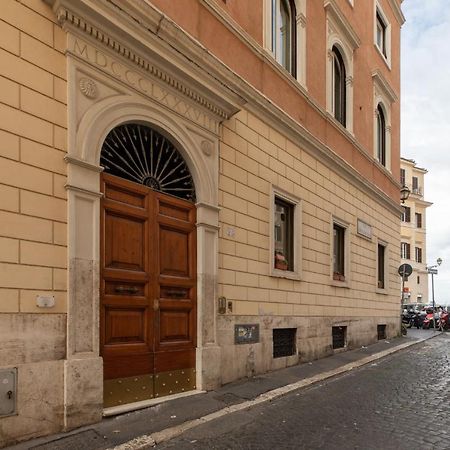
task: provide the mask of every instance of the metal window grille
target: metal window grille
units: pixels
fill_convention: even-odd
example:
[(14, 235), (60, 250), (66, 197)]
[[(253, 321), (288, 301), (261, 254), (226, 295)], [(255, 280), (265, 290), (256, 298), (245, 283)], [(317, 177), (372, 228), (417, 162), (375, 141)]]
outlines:
[(332, 333), (333, 349), (335, 349), (344, 348), (346, 343), (346, 333), (347, 327), (345, 326), (336, 326), (332, 327)]
[(294, 355), (296, 351), (296, 328), (285, 328), (283, 329), (273, 329), (273, 356), (274, 358)]
[(386, 325), (384, 324), (381, 324), (377, 325), (377, 332), (378, 340), (381, 340), (386, 339)]

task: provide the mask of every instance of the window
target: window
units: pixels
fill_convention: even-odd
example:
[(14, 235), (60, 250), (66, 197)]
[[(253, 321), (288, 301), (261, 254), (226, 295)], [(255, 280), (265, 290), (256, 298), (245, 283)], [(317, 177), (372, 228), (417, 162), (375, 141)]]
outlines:
[(345, 128), (346, 124), (346, 74), (345, 65), (340, 52), (335, 45), (332, 50), (333, 60), (332, 82), (333, 86), (333, 110), (334, 116)]
[(301, 277), (301, 238), (302, 234), (301, 203), (299, 199), (292, 195), (278, 188), (272, 187), (271, 192), (270, 247), (269, 257), (270, 273), (273, 276), (299, 280)]
[(420, 213), (415, 213), (416, 225), (417, 228), (422, 228), (422, 214)]
[(293, 271), (294, 265), (293, 227), (294, 209), (294, 205), (275, 196), (274, 221), (274, 267), (280, 270)]
[(385, 249), (386, 249), (384, 245), (380, 244), (378, 244), (378, 248), (377, 257), (378, 261), (377, 268), (377, 286), (380, 290), (385, 288)]
[(296, 75), (296, 51), (295, 47), (296, 41), (296, 14), (294, 0), (271, 0), (271, 44), (270, 48), (277, 62), (281, 65), (294, 76)]
[(412, 177), (412, 193), (415, 194), (420, 194), (419, 186), (418, 181), (418, 177)]
[(375, 6), (374, 11), (374, 40), (375, 48), (379, 51), (380, 55), (387, 64), (390, 69), (391, 67), (391, 26), (385, 13), (384, 12), (379, 0), (374, 2)]
[(422, 248), (418, 247), (416, 247), (415, 250), (415, 261), (419, 263), (422, 263)]
[(286, 328), (284, 329), (273, 329), (273, 357), (275, 358), (295, 355), (296, 351), (296, 328)]
[(338, 224), (334, 223), (333, 226), (333, 280), (345, 281), (345, 233), (346, 229)]
[(386, 35), (387, 25), (381, 15), (379, 10), (377, 10), (376, 15), (376, 42), (379, 49), (383, 55), (387, 58), (386, 39)]
[[(373, 157), (390, 172), (391, 170), (391, 121), (392, 107), (393, 103), (398, 101), (398, 96), (396, 92), (390, 85), (388, 81), (379, 69), (375, 69), (372, 74), (374, 93), (373, 106), (374, 104), (373, 131)], [(405, 181), (405, 172), (403, 168), (400, 173), (400, 177), (403, 185)]]
[(401, 186), (404, 186), (406, 183), (406, 173), (405, 169), (400, 169), (400, 182)]
[(401, 221), (404, 222), (410, 223), (411, 221), (411, 208), (409, 207), (404, 206), (403, 209), (403, 211), (401, 215)]
[(417, 276), (417, 284), (420, 284), (420, 276)]
[(401, 245), (401, 258), (404, 259), (410, 259), (410, 244), (408, 243), (402, 242)]
[(353, 24), (347, 19), (336, 2), (327, 0), (323, 2), (326, 13), (326, 35), (327, 41), (325, 57), (326, 57), (326, 108), (328, 113), (338, 122), (344, 126), (349, 133), (353, 133), (353, 101), (354, 55), (356, 50), (361, 44), (361, 40), (356, 29), (353, 28)]
[(384, 166), (386, 166), (386, 121), (382, 106), (379, 104), (377, 108), (377, 158), (380, 163)]

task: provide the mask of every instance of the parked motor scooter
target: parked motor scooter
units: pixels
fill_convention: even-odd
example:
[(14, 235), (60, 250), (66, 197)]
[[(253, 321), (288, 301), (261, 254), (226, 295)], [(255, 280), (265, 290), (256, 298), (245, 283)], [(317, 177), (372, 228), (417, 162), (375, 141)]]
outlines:
[[(423, 322), (422, 328), (425, 329), (429, 329), (434, 327), (434, 326), (436, 322), (436, 326), (437, 326), (439, 319), (437, 318), (435, 318), (435, 314), (434, 313), (433, 308), (428, 308), (426, 311), (426, 316)], [(435, 321), (433, 320), (434, 318), (435, 320)]]

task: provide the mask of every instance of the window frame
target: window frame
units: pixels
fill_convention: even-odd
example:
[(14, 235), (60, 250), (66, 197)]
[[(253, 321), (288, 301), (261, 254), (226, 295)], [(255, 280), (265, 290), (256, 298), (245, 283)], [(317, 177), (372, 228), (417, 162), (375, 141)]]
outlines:
[(377, 129), (376, 138), (376, 144), (377, 158), (382, 166), (386, 167), (387, 161), (387, 148), (386, 143), (387, 139), (386, 132), (386, 115), (383, 107), (381, 101), (377, 106), (376, 113), (377, 121), (376, 119), (377, 124), (376, 129)]
[(333, 47), (338, 49), (344, 63), (345, 69), (345, 130), (352, 135), (354, 134), (353, 125), (354, 118), (353, 103), (353, 94), (354, 88), (353, 84), (354, 66), (354, 51), (361, 46), (361, 40), (350, 22), (341, 11), (338, 5), (333, 1), (326, 1), (324, 5), (326, 12), (326, 31), (327, 35), (326, 58), (326, 108), (330, 118), (332, 118), (334, 123), (344, 126), (335, 119), (334, 100), (334, 77), (333, 79), (334, 66)]
[(411, 223), (411, 208), (407, 206), (402, 206), (401, 221), (401, 222), (406, 223)]
[[(295, 78), (297, 78), (298, 66), (298, 51), (297, 47), (298, 41), (298, 34), (300, 30), (298, 24), (298, 10), (297, 5), (298, 1), (294, 0), (265, 0), (265, 7), (266, 13), (264, 14), (266, 23), (265, 26), (265, 47), (277, 64), (289, 73)], [(288, 12), (289, 36), (287, 48), (283, 49), (281, 45), (282, 40), (278, 32), (277, 22), (281, 22), (281, 14), (282, 10), (281, 5), (285, 4), (288, 8)], [(283, 64), (283, 55), (285, 52), (289, 54), (288, 60), (289, 64)]]
[[(335, 217), (332, 217), (330, 231), (330, 273), (331, 283), (333, 286), (349, 288), (351, 280), (350, 263), (350, 224)], [(335, 236), (334, 232), (336, 226), (343, 231), (343, 236), (342, 255), (343, 259), (342, 263), (343, 269), (343, 274), (335, 271)]]
[[(347, 79), (345, 63), (341, 52), (335, 44), (331, 49), (333, 61), (331, 78), (332, 76), (332, 112), (334, 117), (342, 126), (346, 128), (347, 122)], [(338, 80), (337, 74), (340, 76)]]
[(423, 227), (423, 220), (422, 213), (415, 212), (415, 227), (419, 229), (422, 229)]
[(405, 242), (401, 242), (400, 251), (400, 255), (401, 259), (410, 260), (411, 258), (410, 243)]
[[(389, 273), (388, 272), (389, 248), (387, 243), (381, 240), (377, 240), (376, 266), (376, 292), (386, 294), (388, 290)], [(380, 248), (383, 248), (383, 262), (380, 261)], [(382, 267), (382, 272), (383, 278), (381, 281), (380, 276), (380, 270)], [(382, 281), (382, 283), (379, 282)]]
[[(392, 27), (390, 22), (379, 1), (377, 0), (374, 4), (374, 45), (377, 51), (390, 70), (391, 68), (391, 35)], [(378, 29), (379, 22), (383, 29), (382, 36), (381, 45), (379, 45), (378, 38)]]
[(415, 262), (416, 262), (421, 264), (423, 260), (423, 251), (422, 247), (415, 247)]
[[(270, 235), (269, 268), (271, 276), (299, 280), (302, 278), (301, 262), (302, 260), (302, 204), (299, 198), (273, 185), (271, 186), (270, 211), (270, 221), (269, 219)], [(276, 199), (292, 207), (292, 229), (290, 233), (292, 237), (292, 263), (291, 270), (284, 270), (275, 267), (275, 225)]]
[(401, 186), (405, 186), (406, 184), (406, 169), (402, 168), (400, 168), (400, 182)]

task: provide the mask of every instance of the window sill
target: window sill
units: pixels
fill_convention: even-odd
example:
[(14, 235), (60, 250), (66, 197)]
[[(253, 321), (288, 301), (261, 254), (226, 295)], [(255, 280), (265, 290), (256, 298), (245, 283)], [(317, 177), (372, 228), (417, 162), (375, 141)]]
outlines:
[(388, 295), (389, 293), (387, 288), (378, 288), (377, 286), (376, 291), (376, 293), (382, 295)]
[(337, 280), (336, 280), (332, 278), (330, 282), (330, 285), (335, 287), (344, 288), (350, 289), (350, 283), (348, 279), (343, 281)]
[(278, 278), (282, 278), (294, 280), (301, 280), (301, 276), (298, 272), (285, 270), (275, 269), (277, 268), (272, 267), (270, 274), (270, 276)]
[(375, 42), (374, 45), (374, 46), (376, 50), (387, 67), (391, 72), (392, 69), (390, 60), (387, 56), (386, 57)]

